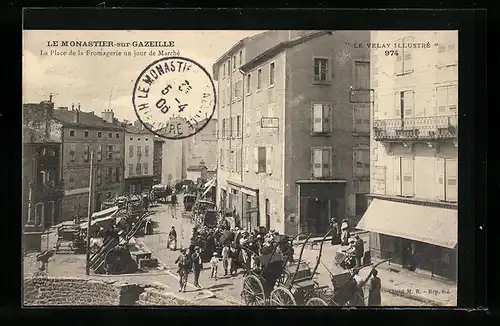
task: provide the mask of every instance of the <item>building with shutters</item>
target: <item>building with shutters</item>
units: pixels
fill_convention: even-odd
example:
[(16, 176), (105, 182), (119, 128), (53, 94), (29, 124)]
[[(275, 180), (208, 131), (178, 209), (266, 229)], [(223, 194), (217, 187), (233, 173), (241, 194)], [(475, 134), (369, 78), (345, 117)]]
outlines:
[(151, 190), (154, 183), (154, 145), (155, 143), (153, 134), (143, 127), (140, 122), (133, 124), (125, 123), (121, 125), (126, 129), (125, 138), (125, 147), (124, 164), (125, 170), (124, 174), (125, 186), (124, 191), (130, 194), (141, 194), (142, 192)]
[(153, 148), (154, 153), (153, 154), (153, 169), (154, 181), (153, 179), (154, 184), (160, 184), (162, 181), (162, 175), (163, 153), (163, 145), (165, 142), (162, 138), (155, 136), (153, 139), (154, 143)]
[[(371, 86), (374, 96), (371, 141), (371, 168), (370, 205), (357, 227), (370, 231), (370, 247), (372, 258), (391, 258), (391, 264), (424, 272), (433, 276), (437, 275), (456, 280), (457, 256), (458, 156), (458, 33), (454, 31), (382, 31), (372, 33), (372, 43), (394, 43), (404, 45), (399, 48), (397, 57), (386, 56), (381, 52), (371, 51)], [(410, 44), (428, 42), (437, 44), (429, 48), (413, 48)]]
[[(291, 236), (299, 232), (321, 235), (328, 231), (330, 217), (352, 217), (356, 215), (356, 192), (368, 193), (369, 160), (362, 150), (369, 152), (369, 107), (365, 104), (353, 104), (350, 100), (350, 87), (369, 83), (369, 49), (344, 46), (348, 41), (369, 42), (369, 32), (357, 31), (269, 31), (242, 40), (225, 53), (214, 65), (214, 77), (218, 84), (219, 95), (218, 108), (218, 139), (217, 204), (231, 211), (235, 209), (242, 225), (251, 228), (263, 226)], [(361, 165), (357, 170), (354, 161), (359, 158)]]

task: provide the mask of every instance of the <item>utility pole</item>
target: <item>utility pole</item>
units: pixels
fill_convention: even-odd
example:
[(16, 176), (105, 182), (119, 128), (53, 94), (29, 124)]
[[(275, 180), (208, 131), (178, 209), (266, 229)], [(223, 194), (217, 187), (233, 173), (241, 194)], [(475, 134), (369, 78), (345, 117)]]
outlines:
[(87, 234), (86, 245), (86, 275), (90, 275), (90, 243), (91, 233), (90, 235), (91, 224), (93, 197), (93, 167), (94, 155), (94, 151), (91, 151), (90, 156), (90, 166), (89, 189), (88, 212)]

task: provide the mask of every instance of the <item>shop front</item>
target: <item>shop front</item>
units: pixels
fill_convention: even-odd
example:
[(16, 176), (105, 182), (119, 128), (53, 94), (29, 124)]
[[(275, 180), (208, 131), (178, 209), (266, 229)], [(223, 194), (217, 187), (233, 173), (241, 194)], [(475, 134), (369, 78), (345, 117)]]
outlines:
[(434, 277), (436, 276), (455, 281), (457, 276), (457, 247), (458, 239), (457, 210), (445, 208), (398, 202), (374, 198), (356, 228), (369, 231), (370, 242), (369, 246), (372, 259), (390, 259), (390, 265), (427, 274)]
[(236, 224), (249, 230), (253, 229), (260, 226), (259, 209), (259, 191), (237, 183), (228, 181), (228, 201), (230, 209), (236, 212), (238, 221), (235, 220)]
[(154, 176), (149, 176), (145, 177), (129, 178), (125, 179), (125, 192), (129, 193), (130, 194), (140, 194), (145, 191), (149, 191), (151, 190), (153, 185), (154, 185)]

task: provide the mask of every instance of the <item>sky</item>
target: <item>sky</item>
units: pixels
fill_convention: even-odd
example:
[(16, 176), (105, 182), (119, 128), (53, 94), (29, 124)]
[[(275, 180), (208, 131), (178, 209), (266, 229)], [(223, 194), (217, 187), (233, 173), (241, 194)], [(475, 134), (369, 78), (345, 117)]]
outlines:
[[(51, 50), (61, 51), (78, 50), (105, 51), (126, 50), (122, 48), (110, 47), (101, 48), (95, 47), (91, 48), (49, 47), (48, 42), (57, 41), (61, 42), (66, 40), (91, 41), (101, 40), (119, 42), (144, 41), (175, 41), (175, 48), (163, 48), (163, 50), (178, 50), (180, 56), (188, 57), (198, 62), (212, 75), (212, 64), (233, 45), (243, 38), (263, 32), (260, 31), (129, 31), (31, 31), (23, 31), (23, 103), (37, 103), (44, 100), (48, 100), (51, 93), (56, 107), (69, 107), (80, 104), (82, 111), (94, 111), (98, 116), (102, 110), (112, 109), (119, 120), (137, 121), (132, 104), (132, 91), (136, 79), (147, 65), (162, 57), (142, 56), (135, 57), (73, 56), (56, 53), (49, 55), (41, 55), (42, 50), (50, 54)], [(135, 48), (139, 51), (156, 51), (160, 48)], [(134, 48), (127, 48), (125, 49), (133, 52)]]

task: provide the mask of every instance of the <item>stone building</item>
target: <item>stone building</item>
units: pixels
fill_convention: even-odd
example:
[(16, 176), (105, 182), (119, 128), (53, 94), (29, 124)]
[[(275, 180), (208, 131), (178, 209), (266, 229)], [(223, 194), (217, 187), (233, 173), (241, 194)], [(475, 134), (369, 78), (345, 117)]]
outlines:
[(155, 136), (154, 135), (153, 142), (154, 140), (153, 149), (153, 175), (154, 177), (153, 184), (160, 184), (162, 181), (163, 147), (163, 145), (165, 141), (159, 137)]
[(49, 134), (44, 134), (36, 130), (23, 126), (23, 166), (22, 185), (23, 191), (22, 214), (23, 232), (24, 236), (23, 245), (25, 251), (36, 250), (41, 250), (41, 231), (59, 222), (61, 209), (61, 200), (64, 193), (64, 186), (60, 178), (60, 154), (61, 142), (50, 138)]
[(367, 49), (346, 46), (347, 41), (370, 42), (369, 32), (357, 31), (269, 31), (243, 40), (236, 44), (214, 64), (214, 75), (219, 87), (218, 116), (219, 121), (217, 202), (223, 207), (235, 209), (246, 227), (264, 226), (291, 235), (301, 231), (320, 235), (328, 231), (328, 222), (331, 217), (354, 217), (356, 213), (356, 195), (368, 193), (369, 158), (361, 154), (362, 171), (355, 170), (356, 151), (369, 149), (369, 112), (366, 106), (350, 103), (350, 87), (359, 84), (367, 84), (369, 79), (369, 53)]
[[(391, 258), (391, 265), (403, 267), (456, 280), (458, 229), (457, 231), (458, 180), (458, 31), (381, 31), (372, 33), (372, 42), (398, 44), (398, 55), (392, 57), (376, 51), (371, 52), (372, 69), (370, 82), (374, 97), (371, 142), (371, 203), (357, 227), (370, 231), (370, 247), (372, 258)], [(411, 44), (430, 41), (438, 45), (430, 48), (412, 48)]]
[(125, 152), (124, 161), (125, 171), (124, 175), (125, 181), (125, 192), (132, 194), (138, 194), (151, 189), (154, 183), (154, 135), (139, 124), (133, 127), (130, 123), (121, 125), (126, 129), (125, 136)]
[[(186, 148), (184, 152), (186, 156), (185, 160), (187, 167), (200, 164), (200, 161), (203, 161), (208, 171), (215, 171), (217, 167), (217, 119), (211, 119), (206, 126), (197, 133), (191, 137), (184, 139), (183, 143)], [(197, 124), (201, 126), (206, 123), (205, 118)]]

